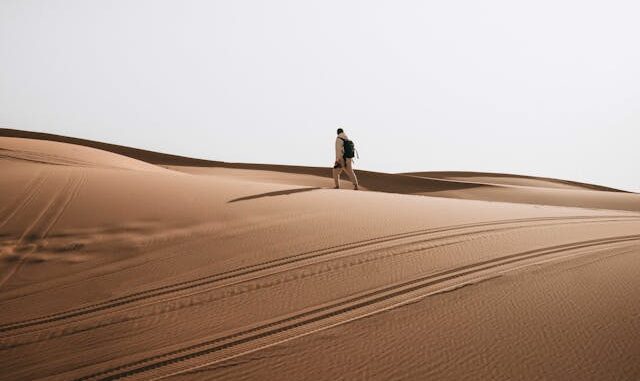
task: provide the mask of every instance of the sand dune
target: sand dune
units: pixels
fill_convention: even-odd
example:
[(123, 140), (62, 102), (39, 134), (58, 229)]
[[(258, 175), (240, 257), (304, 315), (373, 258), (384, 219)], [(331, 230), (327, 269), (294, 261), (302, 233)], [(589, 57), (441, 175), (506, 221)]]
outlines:
[[(587, 208), (640, 211), (640, 198), (638, 194), (614, 190), (610, 191), (596, 191), (583, 187), (562, 188), (555, 186), (544, 187), (539, 185), (531, 186), (499, 184), (422, 177), (410, 175), (390, 174), (366, 171), (357, 171), (358, 177), (363, 189), (380, 192), (461, 199), (544, 205), (566, 206)], [(298, 169), (297, 167), (256, 165), (247, 165), (246, 168), (210, 167), (168, 167), (176, 170), (193, 174), (210, 175), (220, 178), (240, 178), (268, 183), (315, 187), (330, 187), (332, 183), (327, 177), (327, 168), (308, 168)]]
[(365, 191), (333, 190), (328, 168), (226, 163), (194, 159), (71, 138), (0, 129), (0, 321), (0, 371), (5, 380), (96, 380), (173, 378), (178, 380), (493, 379), (638, 379), (640, 375), (640, 305), (637, 291), (640, 284), (640, 195), (587, 184), (525, 176), (470, 173), (433, 173), (392, 174), (358, 171)]
[[(465, 172), (421, 172), (401, 174), (392, 174), (358, 170), (358, 176), (365, 189), (381, 192), (476, 200), (606, 209), (640, 211), (640, 195), (602, 186), (571, 181), (518, 175)], [(330, 170), (323, 167), (311, 167), (280, 165), (233, 163), (195, 159), (116, 145), (50, 134), (4, 129), (0, 129), (0, 136), (15, 137), (69, 143), (103, 150), (190, 174), (211, 175), (233, 179), (241, 178), (246, 181), (318, 187), (331, 187)], [(590, 192), (594, 190), (602, 192)]]
[(620, 192), (624, 191), (608, 187), (565, 180), (539, 177), (496, 173), (466, 172), (450, 172), (421, 172), (407, 173), (405, 174), (420, 177), (483, 183), (487, 184), (504, 185), (511, 185), (532, 187), (567, 189), (597, 190), (601, 191)]

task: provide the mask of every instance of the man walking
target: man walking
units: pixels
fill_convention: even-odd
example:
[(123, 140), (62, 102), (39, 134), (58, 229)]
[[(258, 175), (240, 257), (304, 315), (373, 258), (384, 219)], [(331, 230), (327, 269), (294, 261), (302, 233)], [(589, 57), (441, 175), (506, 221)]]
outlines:
[(354, 156), (355, 150), (353, 143), (344, 132), (342, 128), (338, 128), (337, 131), (337, 137), (335, 143), (335, 150), (336, 160), (333, 169), (333, 174), (335, 185), (335, 189), (340, 189), (340, 176), (343, 170), (346, 172), (354, 187), (354, 190), (358, 190), (358, 182), (352, 166), (352, 161)]

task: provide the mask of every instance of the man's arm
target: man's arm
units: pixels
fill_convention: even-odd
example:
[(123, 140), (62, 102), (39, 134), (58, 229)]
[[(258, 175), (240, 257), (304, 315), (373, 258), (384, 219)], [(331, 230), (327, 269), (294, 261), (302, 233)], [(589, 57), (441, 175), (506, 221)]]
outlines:
[(339, 162), (343, 159), (344, 146), (344, 142), (340, 138), (336, 138), (335, 148), (336, 154), (336, 161)]

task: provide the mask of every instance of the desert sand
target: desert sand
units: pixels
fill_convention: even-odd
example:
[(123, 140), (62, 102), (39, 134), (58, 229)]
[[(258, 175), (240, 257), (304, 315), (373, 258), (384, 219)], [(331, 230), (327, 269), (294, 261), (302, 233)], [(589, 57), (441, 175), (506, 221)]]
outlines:
[(357, 170), (363, 191), (334, 190), (330, 168), (228, 163), (202, 160), (53, 135), (0, 129), (0, 375), (2, 380), (113, 380), (117, 379), (242, 380), (640, 380), (640, 195), (596, 185), (521, 175), (462, 172), (430, 172), (391, 174)]

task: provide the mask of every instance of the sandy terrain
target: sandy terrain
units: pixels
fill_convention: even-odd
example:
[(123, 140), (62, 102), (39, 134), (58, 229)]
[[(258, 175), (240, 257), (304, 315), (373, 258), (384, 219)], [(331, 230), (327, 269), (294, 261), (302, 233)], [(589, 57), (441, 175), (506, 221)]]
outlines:
[(432, 172), (397, 174), (357, 171), (364, 191), (333, 190), (329, 168), (321, 168), (211, 162), (78, 139), (12, 130), (0, 130), (0, 375), (2, 380), (107, 380), (124, 379), (225, 380), (393, 380), (397, 379), (472, 380), (638, 380), (640, 371), (640, 195), (590, 184), (513, 175), (460, 172)]

